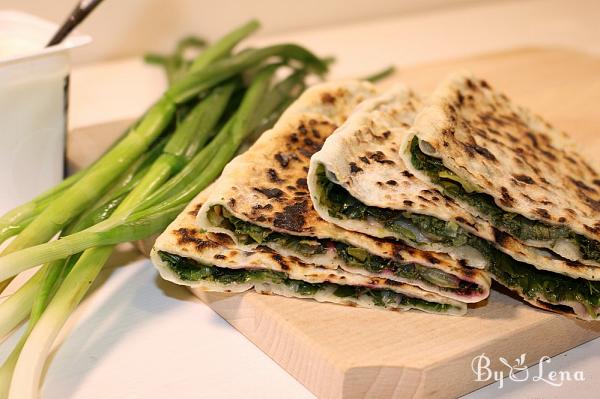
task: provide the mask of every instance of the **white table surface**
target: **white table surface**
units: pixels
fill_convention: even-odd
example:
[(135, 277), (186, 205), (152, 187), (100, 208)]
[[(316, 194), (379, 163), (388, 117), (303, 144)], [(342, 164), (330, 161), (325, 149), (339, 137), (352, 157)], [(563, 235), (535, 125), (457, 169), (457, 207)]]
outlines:
[[(118, 264), (105, 268), (95, 288), (76, 313), (66, 329), (70, 335), (59, 348), (47, 374), (43, 393), (45, 398), (128, 398), (313, 398), (310, 392), (210, 309), (183, 288), (161, 281), (148, 260), (122, 261), (134, 253), (127, 252), (120, 255)], [(299, 42), (322, 54), (336, 54), (338, 61), (333, 72), (333, 77), (360, 76), (392, 63), (402, 66), (519, 46), (561, 45), (600, 54), (600, 1), (551, 1), (503, 2), (469, 8), (294, 33), (261, 39), (257, 44), (283, 40)], [(140, 114), (161, 91), (164, 85), (160, 71), (144, 66), (137, 58), (79, 68), (72, 75), (71, 127), (84, 130), (93, 125), (132, 118)], [(600, 340), (597, 339), (553, 358), (546, 370), (583, 371), (586, 381), (567, 383), (559, 389), (542, 382), (517, 383), (505, 380), (503, 389), (494, 384), (468, 395), (469, 399), (497, 397), (506, 398), (597, 398), (600, 385)], [(11, 338), (0, 350), (1, 358), (6, 355)]]

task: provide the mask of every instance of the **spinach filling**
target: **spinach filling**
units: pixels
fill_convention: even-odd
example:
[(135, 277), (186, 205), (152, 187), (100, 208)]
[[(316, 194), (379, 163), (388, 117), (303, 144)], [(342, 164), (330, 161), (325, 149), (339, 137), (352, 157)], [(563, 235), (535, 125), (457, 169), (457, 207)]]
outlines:
[(293, 288), (296, 293), (308, 296), (313, 295), (320, 289), (319, 284), (313, 284), (306, 282), (287, 278), (285, 273), (264, 269), (230, 269), (213, 266), (204, 265), (191, 259), (172, 254), (167, 253), (163, 251), (158, 251), (159, 257), (168, 264), (172, 271), (176, 273), (179, 278), (185, 281), (212, 281), (223, 284), (238, 284), (256, 281), (269, 281), (279, 284), (281, 283)]
[(577, 244), (583, 259), (600, 262), (600, 242), (588, 238), (574, 232), (565, 226), (557, 226), (530, 219), (518, 214), (505, 211), (496, 205), (492, 196), (484, 193), (474, 192), (478, 189), (470, 185), (444, 166), (441, 160), (427, 155), (420, 150), (418, 138), (414, 137), (410, 145), (411, 161), (415, 168), (426, 173), (433, 183), (447, 196), (463, 201), (489, 217), (492, 224), (498, 228), (521, 240), (549, 241), (559, 239), (567, 239)]
[(508, 288), (521, 290), (529, 299), (540, 296), (552, 305), (567, 301), (572, 301), (580, 303), (584, 306), (590, 316), (597, 319), (600, 305), (600, 281), (591, 281), (583, 279), (574, 279), (564, 275), (543, 270), (536, 269), (530, 265), (516, 261), (509, 256), (492, 248), (496, 253), (494, 261), (490, 263), (489, 271), (494, 275), (496, 280)]
[(349, 219), (366, 220), (370, 217), (382, 224), (384, 228), (403, 237), (406, 241), (418, 244), (431, 242), (453, 247), (470, 246), (477, 249), (480, 239), (471, 234), (454, 222), (447, 222), (429, 215), (418, 214), (397, 210), (368, 206), (352, 196), (344, 187), (331, 181), (326, 175), (324, 166), (320, 165), (317, 171), (317, 183), (321, 192), (320, 199), (321, 204), (327, 208), (330, 216), (339, 219)]
[(483, 290), (478, 284), (467, 281), (438, 269), (428, 267), (413, 263), (401, 263), (369, 253), (366, 249), (351, 246), (345, 243), (322, 239), (306, 238), (275, 232), (271, 230), (242, 220), (235, 217), (223, 207), (215, 206), (209, 210), (208, 218), (213, 224), (233, 231), (239, 241), (245, 244), (261, 244), (267, 242), (272, 242), (307, 257), (319, 254), (324, 254), (328, 248), (335, 248), (336, 253), (344, 262), (350, 266), (361, 268), (373, 273), (389, 272), (397, 276), (416, 281), (421, 281), (437, 287), (442, 291), (451, 291), (461, 295), (467, 296), (479, 293)]
[(446, 312), (455, 306), (447, 304), (436, 303), (417, 298), (408, 297), (390, 290), (382, 289), (373, 289), (364, 287), (340, 285), (328, 282), (318, 283), (310, 283), (300, 280), (290, 279), (285, 273), (263, 269), (256, 270), (244, 269), (230, 269), (205, 265), (188, 258), (160, 251), (158, 255), (178, 277), (185, 281), (211, 281), (223, 284), (235, 284), (268, 281), (275, 284), (282, 284), (292, 289), (296, 293), (303, 296), (314, 296), (317, 292), (327, 289), (332, 290), (335, 296), (341, 298), (352, 298), (356, 299), (362, 296), (368, 296), (376, 306), (386, 307), (408, 306), (424, 310), (439, 312)]
[(508, 255), (498, 250), (485, 240), (471, 234), (460, 228), (455, 228), (454, 224), (426, 215), (418, 215), (396, 210), (383, 209), (367, 206), (353, 197), (341, 186), (330, 181), (326, 176), (324, 166), (317, 170), (318, 184), (321, 190), (320, 202), (329, 209), (331, 217), (342, 218), (346, 217), (363, 220), (371, 216), (386, 226), (395, 218), (403, 218), (412, 222), (429, 238), (436, 238), (438, 242), (448, 245), (469, 245), (481, 253), (488, 261), (488, 270), (495, 276), (497, 281), (509, 288), (521, 290), (530, 299), (539, 295), (549, 303), (554, 304), (564, 301), (572, 301), (581, 303), (592, 317), (598, 317), (593, 308), (600, 306), (600, 281), (591, 281), (583, 279), (575, 279), (556, 273), (539, 270), (530, 265), (515, 260)]

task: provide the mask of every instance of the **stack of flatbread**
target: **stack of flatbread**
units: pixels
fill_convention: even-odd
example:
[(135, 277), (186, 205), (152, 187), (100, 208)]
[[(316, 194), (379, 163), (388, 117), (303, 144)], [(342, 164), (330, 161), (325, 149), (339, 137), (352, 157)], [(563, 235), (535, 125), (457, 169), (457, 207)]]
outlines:
[[(156, 241), (151, 257), (164, 278), (200, 290), (239, 292), (249, 290), (348, 305), (393, 310), (417, 309), (428, 312), (461, 315), (466, 312), (466, 304), (481, 301), (489, 295), (490, 279), (486, 271), (470, 266), (467, 260), (440, 252), (418, 248), (394, 237), (379, 237), (343, 228), (320, 217), (313, 206), (307, 180), (311, 158), (344, 123), (359, 104), (380, 94), (371, 83), (352, 81), (318, 85), (306, 91), (282, 116), (271, 131), (265, 132), (249, 150), (232, 161), (217, 182), (196, 198)], [(406, 106), (417, 107), (408, 96)]]
[(584, 319), (596, 319), (600, 308), (600, 175), (576, 152), (566, 136), (490, 87), (486, 81), (461, 73), (445, 80), (429, 98), (422, 98), (400, 84), (383, 92), (368, 82), (326, 83), (309, 88), (251, 148), (229, 164), (218, 181), (193, 201), (156, 242), (152, 257), (164, 278), (196, 289), (235, 292), (250, 290), (348, 305), (394, 310), (417, 309), (432, 313), (465, 314), (468, 305), (488, 297), (491, 277), (535, 306)]

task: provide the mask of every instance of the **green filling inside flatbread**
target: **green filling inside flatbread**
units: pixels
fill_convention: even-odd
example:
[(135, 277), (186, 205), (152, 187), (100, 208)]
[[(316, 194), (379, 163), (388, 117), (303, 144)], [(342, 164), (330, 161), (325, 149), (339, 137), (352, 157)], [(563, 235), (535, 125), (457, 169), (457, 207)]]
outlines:
[(591, 281), (583, 279), (574, 279), (560, 274), (538, 269), (524, 263), (516, 261), (507, 255), (495, 250), (494, 261), (490, 263), (489, 270), (496, 280), (506, 287), (520, 291), (530, 299), (542, 299), (551, 304), (559, 305), (568, 302), (577, 302), (583, 305), (590, 317), (597, 318), (600, 305), (600, 281)]
[(159, 251), (159, 256), (177, 275), (181, 280), (193, 282), (202, 280), (216, 282), (222, 284), (240, 284), (255, 281), (270, 281), (276, 283), (287, 283), (286, 285), (293, 287), (295, 292), (301, 295), (314, 295), (319, 289), (319, 285), (297, 280), (292, 280), (286, 277), (285, 273), (264, 269), (230, 269), (213, 266), (204, 265), (191, 259), (167, 253), (163, 251)]
[(328, 211), (330, 216), (339, 219), (375, 220), (392, 233), (396, 233), (409, 242), (422, 243), (428, 243), (432, 242), (454, 247), (469, 246), (478, 249), (480, 239), (471, 234), (453, 222), (447, 222), (429, 215), (415, 214), (409, 212), (366, 205), (354, 197), (342, 186), (331, 181), (326, 175), (325, 168), (321, 165), (317, 171), (317, 185), (321, 193), (320, 202)]
[(309, 297), (313, 296), (318, 292), (325, 289), (332, 290), (334, 296), (342, 298), (358, 298), (362, 296), (368, 296), (375, 305), (383, 308), (405, 306), (442, 313), (454, 308), (453, 305), (430, 302), (423, 299), (409, 297), (393, 291), (384, 289), (374, 289), (366, 287), (340, 285), (328, 282), (318, 283), (310, 283), (300, 280), (290, 279), (285, 273), (281, 272), (263, 269), (230, 269), (202, 264), (194, 260), (165, 252), (159, 250), (158, 255), (179, 278), (187, 282), (208, 281), (223, 284), (234, 284), (268, 282), (275, 284), (282, 284), (290, 288), (298, 295)]
[(440, 159), (427, 155), (420, 150), (418, 138), (414, 137), (410, 146), (412, 164), (417, 169), (426, 173), (431, 180), (440, 190), (444, 194), (468, 204), (487, 216), (495, 227), (523, 241), (531, 240), (538, 241), (552, 241), (560, 239), (569, 240), (578, 246), (580, 253), (584, 259), (600, 262), (600, 242), (590, 239), (574, 232), (566, 226), (549, 225), (543, 222), (529, 219), (521, 215), (505, 211), (496, 205), (492, 196), (484, 193), (474, 192), (476, 189), (445, 167)]
[(517, 261), (495, 248), (482, 238), (473, 235), (451, 222), (447, 222), (427, 215), (418, 215), (398, 210), (384, 209), (368, 206), (353, 197), (341, 186), (328, 179), (323, 167), (317, 171), (318, 184), (322, 191), (320, 197), (321, 202), (329, 211), (331, 216), (337, 218), (349, 218), (365, 220), (369, 217), (376, 219), (385, 226), (392, 226), (395, 220), (410, 221), (416, 228), (420, 229), (426, 237), (437, 240), (445, 244), (468, 245), (478, 250), (489, 262), (489, 271), (495, 276), (497, 281), (514, 290), (522, 291), (524, 295), (530, 298), (541, 297), (550, 304), (558, 305), (569, 301), (581, 303), (592, 317), (598, 317), (594, 308), (600, 306), (600, 282), (571, 278), (560, 274), (539, 270), (527, 264)]
[(349, 266), (364, 269), (372, 273), (388, 272), (396, 276), (415, 281), (422, 281), (430, 285), (437, 287), (442, 291), (451, 291), (460, 295), (470, 296), (476, 293), (481, 293), (482, 289), (478, 284), (467, 281), (438, 269), (412, 263), (401, 263), (372, 254), (363, 248), (354, 247), (338, 241), (310, 238), (284, 234), (247, 222), (235, 217), (223, 207), (216, 205), (211, 208), (207, 216), (215, 226), (226, 228), (234, 233), (239, 242), (246, 244), (262, 244), (268, 242), (276, 243), (280, 246), (307, 257), (318, 254), (324, 254), (330, 249), (335, 249), (336, 254)]

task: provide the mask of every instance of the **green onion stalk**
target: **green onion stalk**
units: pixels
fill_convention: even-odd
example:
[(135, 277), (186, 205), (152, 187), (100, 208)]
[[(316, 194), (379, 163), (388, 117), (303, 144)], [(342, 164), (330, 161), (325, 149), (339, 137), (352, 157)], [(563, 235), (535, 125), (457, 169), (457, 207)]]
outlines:
[[(85, 186), (98, 179), (96, 169), (102, 169), (104, 165), (115, 162), (125, 168), (128, 163), (115, 155), (127, 148), (128, 142), (133, 140), (128, 133), (119, 140), (98, 160), (89, 167), (75, 174), (29, 203), (23, 205), (9, 212), (0, 218), (0, 244), (9, 237), (21, 232), (43, 211), (51, 204), (58, 202), (53, 208), (60, 208), (61, 203), (71, 200), (79, 191), (85, 193)], [(258, 29), (259, 25), (257, 21), (251, 21), (228, 34), (211, 46), (197, 58), (190, 69), (192, 71), (197, 71), (215, 61), (227, 56), (236, 45), (246, 37)], [(31, 296), (35, 291), (41, 279), (37, 278), (25, 286), (22, 292), (17, 291), (12, 297), (10, 301), (6, 300), (0, 304), (0, 322), (8, 319), (13, 321), (0, 326), (1, 338), (22, 321), (26, 312), (23, 312), (24, 304), (32, 302)], [(17, 243), (13, 243), (2, 253), (4, 255), (18, 249), (27, 247), (43, 241), (51, 233), (46, 233), (43, 238), (41, 233), (36, 235), (30, 227), (30, 232), (26, 238), (20, 238)], [(79, 188), (69, 195), (63, 196), (66, 190), (75, 185), (79, 183)], [(84, 184), (79, 181), (91, 171), (95, 179), (89, 178)], [(4, 289), (12, 279), (0, 283), (0, 292)], [(66, 217), (72, 217), (77, 212), (71, 206), (71, 214)], [(53, 224), (47, 221), (50, 217), (46, 216), (46, 225), (49, 229)], [(130, 153), (131, 159), (136, 159), (138, 155)], [(188, 157), (193, 146), (188, 147)], [(145, 117), (149, 118), (152, 112), (148, 112)], [(113, 170), (114, 174), (118, 174), (119, 170)], [(81, 210), (88, 207), (82, 205)], [(22, 317), (12, 317), (18, 314)], [(60, 225), (55, 227), (60, 230)]]
[[(46, 358), (57, 335), (71, 313), (83, 297), (113, 250), (113, 246), (102, 246), (86, 250), (79, 258), (32, 330), (17, 360), (10, 389), (10, 398), (31, 398), (37, 395)], [(248, 90), (231, 126), (230, 135), (224, 146), (214, 154), (213, 161), (224, 165), (234, 155), (236, 150), (250, 130), (248, 121), (253, 117), (261, 100), (267, 91), (271, 79), (277, 68), (266, 67), (264, 72), (257, 76)], [(177, 164), (170, 161), (169, 156), (164, 163), (160, 157), (140, 183), (119, 206), (108, 220), (124, 213), (128, 214), (153, 191), (166, 180), (164, 170), (154, 165), (159, 165), (174, 172)], [(215, 178), (200, 176), (208, 184)], [(220, 157), (228, 157), (227, 161), (218, 162)], [(169, 215), (171, 220), (176, 214)]]
[[(18, 234), (38, 215), (53, 201), (59, 197), (64, 191), (78, 181), (96, 162), (91, 165), (78, 171), (44, 193), (35, 198), (29, 202), (15, 208), (0, 217), (0, 246), (9, 238)], [(123, 136), (108, 149), (114, 148), (123, 138)]]
[(179, 41), (176, 46), (175, 52), (171, 55), (164, 56), (159, 54), (151, 53), (145, 55), (144, 59), (147, 63), (161, 65), (165, 70), (168, 83), (171, 84), (185, 75), (191, 64), (192, 63), (185, 58), (185, 53), (190, 49), (202, 49), (207, 45), (206, 41), (200, 38), (193, 36), (189, 36)]
[[(61, 230), (84, 209), (93, 205), (94, 201), (132, 164), (134, 160), (141, 156), (160, 135), (170, 122), (175, 112), (175, 105), (169, 96), (162, 96), (151, 108), (138, 124), (129, 131), (124, 139), (95, 164), (85, 172), (81, 178), (65, 190), (42, 210), (8, 245), (4, 250), (2, 256), (49, 240)], [(4, 289), (11, 280), (7, 280), (2, 283)]]
[(49, 240), (84, 209), (92, 205), (95, 199), (102, 195), (105, 190), (132, 162), (146, 151), (153, 141), (158, 138), (170, 121), (175, 111), (175, 105), (167, 95), (158, 100), (146, 115), (127, 135), (123, 141), (107, 154), (78, 180), (45, 208), (5, 249), (3, 254), (10, 253)]
[[(122, 213), (131, 208), (164, 181), (177, 172), (186, 161), (190, 147), (195, 148), (203, 146), (209, 134), (217, 123), (234, 89), (233, 83), (217, 88), (195, 107), (165, 145), (160, 143), (155, 150), (146, 155), (139, 161), (141, 170), (145, 172), (141, 178), (136, 178), (139, 172), (123, 178), (121, 184), (116, 185), (109, 195), (110, 199), (106, 202), (100, 201), (101, 206), (78, 220), (73, 228), (67, 230), (66, 237), (110, 216)], [(43, 272), (44, 278), (32, 308), (28, 328), (11, 354), (0, 369), (0, 396), (2, 396), (2, 387), (8, 387), (11, 375), (22, 348), (49, 300), (69, 273), (78, 257), (71, 256), (70, 258), (62, 257), (45, 266)], [(112, 252), (112, 247), (108, 247), (91, 249), (92, 255), (85, 253), (81, 256), (97, 256), (97, 262), (104, 264)], [(150, 166), (146, 166), (146, 158), (154, 161)], [(159, 157), (155, 153), (158, 149), (161, 153)]]
[[(159, 184), (166, 174), (165, 169), (169, 168), (176, 169), (180, 161), (177, 158), (179, 151), (167, 151), (177, 143), (186, 143), (180, 138), (186, 134), (173, 134), (167, 146), (161, 146), (164, 151), (162, 154), (150, 168), (145, 168), (146, 173), (139, 179), (133, 179), (125, 185), (116, 190), (114, 198), (103, 204), (98, 209), (79, 220), (76, 226), (88, 225), (111, 215), (113, 211), (117, 213), (123, 206), (124, 200), (130, 200), (144, 194), (143, 186), (152, 188), (152, 184)], [(1, 396), (6, 397), (12, 373), (21, 351), (36, 323), (39, 319), (50, 299), (60, 286), (73, 267), (79, 263), (79, 256), (75, 255), (65, 259), (57, 260), (45, 266), (41, 272), (44, 276), (38, 293), (32, 307), (28, 327), (15, 348), (0, 369), (0, 387), (5, 387), (6, 392), (0, 392)], [(107, 256), (103, 257), (100, 251), (89, 250), (97, 255), (97, 261), (103, 264), (112, 250), (108, 252)], [(177, 133), (187, 133), (189, 139), (195, 138), (194, 131), (187, 128), (181, 128)], [(196, 117), (194, 111), (188, 117), (187, 121)], [(207, 106), (201, 103), (196, 109), (200, 109)], [(149, 177), (155, 177), (153, 181), (149, 183)], [(121, 195), (121, 191), (129, 194), (125, 196)], [(189, 126), (185, 122), (183, 127)]]
[[(58, 184), (35, 198), (29, 202), (15, 208), (0, 217), (0, 246), (9, 238), (19, 233), (32, 221), (34, 217), (40, 214), (51, 202), (57, 198), (68, 188), (78, 181), (96, 162), (89, 166), (80, 170), (68, 177)], [(112, 144), (107, 151), (109, 151), (122, 141), (125, 135), (121, 135), (121, 137)]]
[[(0, 397), (7, 397), (12, 372), (22, 348), (29, 334), (52, 296), (79, 256), (75, 255), (65, 259), (60, 259), (45, 265), (41, 268), (20, 288), (0, 305), (0, 337), (4, 337), (29, 315), (29, 325), (19, 341), (0, 369)], [(157, 150), (163, 151), (164, 143), (159, 143), (151, 152), (147, 153), (131, 167), (129, 172), (123, 175), (119, 180), (103, 198), (98, 206), (85, 212), (75, 221), (70, 224), (61, 234), (67, 235), (83, 229), (101, 221), (108, 217), (117, 204), (124, 198), (123, 193), (127, 193), (136, 185), (140, 178), (148, 169), (148, 160), (154, 160), (157, 155)]]
[(82, 177), (86, 170), (81, 170), (66, 179), (51, 189), (31, 201), (12, 210), (0, 217), (0, 244), (4, 243), (7, 239), (18, 234), (26, 227), (29, 222), (51, 203), (55, 199), (59, 197), (64, 191), (70, 187)]
[[(49, 300), (56, 291), (64, 278), (78, 258), (78, 254), (65, 259), (60, 259), (45, 265), (17, 291), (6, 299), (0, 306), (0, 337), (4, 337), (29, 315), (29, 324), (11, 353), (0, 368), (0, 397), (7, 397), (12, 372), (24, 344), (33, 327), (43, 312)], [(121, 176), (119, 180), (103, 197), (99, 206), (88, 210), (63, 230), (62, 235), (68, 235), (91, 226), (107, 218), (115, 207), (124, 197), (123, 193), (129, 192), (137, 183), (142, 175), (146, 173), (149, 167), (149, 160), (154, 160), (164, 147), (164, 143), (158, 143), (151, 151), (145, 154), (130, 167), (130, 171)]]
[[(107, 192), (99, 202), (99, 205), (86, 211), (61, 234), (67, 235), (84, 229), (100, 222), (106, 218), (117, 204), (118, 200), (135, 186), (143, 174), (147, 171), (149, 160), (155, 160), (157, 150), (162, 151), (164, 144), (159, 143), (153, 150), (147, 153), (130, 167), (129, 171), (119, 178), (118, 182)], [(0, 304), (0, 339), (4, 338), (30, 313), (37, 292), (41, 291), (41, 283), (46, 273), (47, 265), (41, 268), (32, 278)]]

